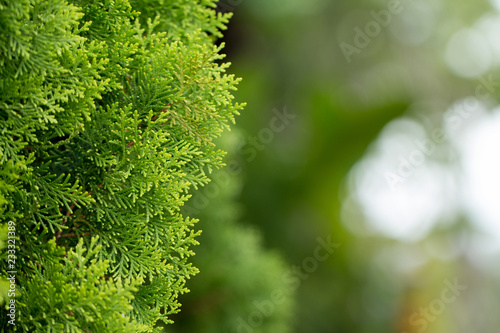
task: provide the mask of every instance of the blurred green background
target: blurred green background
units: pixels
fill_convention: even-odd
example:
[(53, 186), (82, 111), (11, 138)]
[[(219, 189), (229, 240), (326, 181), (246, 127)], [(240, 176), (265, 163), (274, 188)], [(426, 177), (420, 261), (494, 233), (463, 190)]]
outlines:
[[(195, 195), (185, 211), (201, 218), (198, 226), (203, 232), (195, 261), (201, 272), (190, 283), (191, 293), (182, 298), (183, 309), (172, 328), (179, 332), (325, 332), (407, 332), (497, 332), (499, 325), (500, 271), (498, 267), (500, 244), (500, 150), (500, 119), (497, 102), (500, 84), (500, 1), (401, 0), (343, 1), (315, 0), (222, 0), (217, 9), (235, 13), (223, 40), (231, 73), (243, 78), (235, 97), (249, 104), (237, 121), (237, 128), (220, 139), (230, 152), (226, 169), (214, 175), (215, 183)], [(329, 240), (336, 245), (333, 251), (315, 249)]]

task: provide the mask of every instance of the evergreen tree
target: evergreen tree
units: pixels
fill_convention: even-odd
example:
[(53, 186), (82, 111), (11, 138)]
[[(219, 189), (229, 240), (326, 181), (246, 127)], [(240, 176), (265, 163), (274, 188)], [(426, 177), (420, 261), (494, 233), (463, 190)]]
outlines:
[(8, 278), (7, 271), (16, 271), (15, 327), (6, 322), (12, 318), (1, 315), (1, 325), (20, 332), (150, 332), (161, 331), (158, 322), (171, 323), (171, 315), (179, 311), (178, 295), (187, 292), (186, 281), (198, 271), (190, 262), (198, 232), (193, 231), (194, 219), (181, 215), (180, 208), (189, 198), (188, 190), (208, 184), (210, 172), (222, 166), (223, 153), (213, 142), (230, 124), (243, 105), (233, 102), (232, 92), (239, 80), (225, 73), (228, 64), (221, 64), (221, 46), (213, 45), (230, 16), (215, 13), (214, 0), (140, 1), (116, 0), (2, 0), (0, 8), (0, 222), (11, 227), (15, 236), (15, 262), (9, 266), (7, 257), (11, 252), (3, 250), (0, 266), (3, 278)]

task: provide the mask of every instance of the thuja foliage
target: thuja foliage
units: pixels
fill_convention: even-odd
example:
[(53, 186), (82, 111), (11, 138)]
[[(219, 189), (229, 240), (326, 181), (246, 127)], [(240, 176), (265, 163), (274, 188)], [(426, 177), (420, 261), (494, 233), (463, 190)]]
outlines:
[[(230, 16), (215, 13), (213, 0), (130, 1), (126, 0), (0, 0), (0, 223), (15, 222), (16, 252), (16, 325), (10, 329), (25, 332), (150, 332), (160, 331), (159, 322), (170, 323), (172, 314), (179, 311), (178, 295), (187, 292), (186, 281), (198, 271), (190, 262), (197, 232), (193, 231), (195, 220), (180, 213), (180, 208), (189, 198), (188, 190), (208, 184), (210, 172), (222, 165), (223, 152), (212, 141), (233, 122), (242, 105), (234, 102), (231, 93), (239, 80), (225, 73), (228, 64), (221, 63), (221, 47), (214, 44)], [(3, 279), (8, 268), (3, 252), (0, 264)], [(6, 315), (1, 315), (2, 326), (8, 326)]]

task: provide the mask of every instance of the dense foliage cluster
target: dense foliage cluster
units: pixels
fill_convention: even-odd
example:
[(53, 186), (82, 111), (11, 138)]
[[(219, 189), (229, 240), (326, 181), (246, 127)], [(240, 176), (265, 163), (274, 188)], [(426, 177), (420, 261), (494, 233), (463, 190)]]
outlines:
[[(197, 270), (189, 261), (197, 232), (193, 231), (194, 220), (181, 214), (180, 208), (189, 197), (188, 190), (209, 183), (208, 173), (222, 165), (223, 152), (212, 142), (234, 119), (242, 105), (233, 102), (232, 93), (238, 80), (224, 72), (228, 64), (221, 64), (221, 47), (213, 45), (229, 15), (216, 14), (213, 0), (139, 1), (117, 0), (1, 0), (0, 5), (0, 223), (14, 222), (16, 236), (16, 330), (28, 332), (151, 332), (160, 329), (158, 322), (170, 323), (170, 315), (179, 311), (178, 296), (187, 291), (185, 283)], [(4, 251), (0, 265), (2, 273), (9, 270)], [(2, 315), (3, 328), (9, 318)]]

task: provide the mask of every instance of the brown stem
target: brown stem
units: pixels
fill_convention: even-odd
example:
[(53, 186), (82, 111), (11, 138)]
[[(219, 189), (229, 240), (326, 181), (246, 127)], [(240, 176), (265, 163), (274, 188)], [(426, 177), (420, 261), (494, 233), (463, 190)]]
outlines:
[[(73, 211), (74, 207), (75, 209), (75, 205), (76, 204), (72, 203), (66, 213), (62, 223), (61, 222), (61, 226), (65, 226), (66, 225), (68, 221), (68, 217), (70, 216)], [(56, 243), (61, 237), (63, 229), (62, 228), (57, 232), (56, 237)]]
[[(66, 234), (61, 236), (61, 238), (68, 238), (77, 237), (77, 234), (76, 233), (72, 233), (70, 234)], [(89, 236), (90, 234), (90, 232), (86, 232), (81, 235), (83, 236)]]

